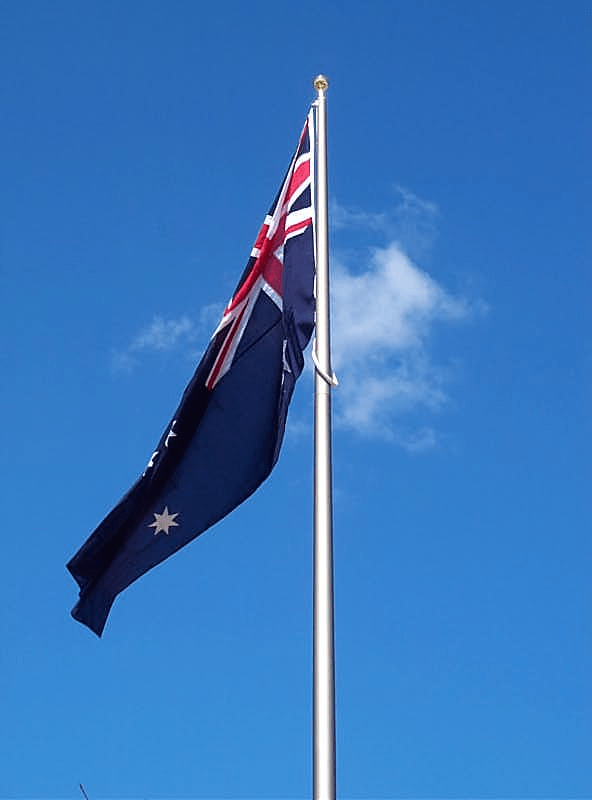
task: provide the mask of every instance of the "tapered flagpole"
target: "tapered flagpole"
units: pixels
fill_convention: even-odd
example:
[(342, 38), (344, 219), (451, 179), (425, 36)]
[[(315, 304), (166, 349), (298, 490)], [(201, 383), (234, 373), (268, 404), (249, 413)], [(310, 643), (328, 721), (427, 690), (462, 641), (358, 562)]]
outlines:
[(334, 676), (333, 584), (332, 505), (331, 410), (331, 388), (336, 382), (332, 371), (330, 354), (328, 234), (327, 146), (326, 125), (326, 91), (329, 83), (322, 74), (313, 81), (317, 92), (316, 222), (316, 338), (313, 347), (313, 357), (315, 364), (314, 505), (313, 675), (313, 800), (335, 800), (335, 701)]

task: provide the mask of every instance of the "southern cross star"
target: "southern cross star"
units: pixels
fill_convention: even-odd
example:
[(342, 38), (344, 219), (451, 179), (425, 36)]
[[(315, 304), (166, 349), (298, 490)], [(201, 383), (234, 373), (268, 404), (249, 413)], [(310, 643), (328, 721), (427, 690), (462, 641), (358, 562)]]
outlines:
[(170, 527), (180, 525), (174, 520), (178, 516), (178, 512), (176, 513), (170, 514), (166, 505), (162, 514), (158, 514), (154, 512), (155, 521), (148, 526), (155, 528), (154, 535), (163, 532), (168, 535)]

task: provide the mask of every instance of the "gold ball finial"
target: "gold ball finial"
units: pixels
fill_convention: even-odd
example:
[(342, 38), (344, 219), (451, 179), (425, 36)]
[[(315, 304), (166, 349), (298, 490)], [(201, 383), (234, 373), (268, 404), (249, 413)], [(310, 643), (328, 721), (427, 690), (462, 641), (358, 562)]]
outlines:
[(329, 83), (327, 78), (321, 74), (314, 79), (313, 84), (315, 88), (319, 91), (325, 91), (328, 87)]

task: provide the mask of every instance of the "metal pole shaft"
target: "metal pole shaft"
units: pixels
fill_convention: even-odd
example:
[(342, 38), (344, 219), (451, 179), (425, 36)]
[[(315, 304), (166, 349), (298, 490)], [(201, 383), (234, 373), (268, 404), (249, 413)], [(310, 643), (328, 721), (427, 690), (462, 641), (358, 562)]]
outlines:
[(314, 505), (313, 688), (313, 800), (335, 800), (335, 704), (334, 669), (333, 571), (332, 520), (331, 394), (331, 385), (326, 378), (332, 374), (330, 355), (328, 236), (328, 218), (326, 104), (325, 94), (328, 84), (325, 76), (318, 76), (313, 83), (318, 93), (317, 107), (316, 264), (316, 358), (318, 366), (315, 372)]

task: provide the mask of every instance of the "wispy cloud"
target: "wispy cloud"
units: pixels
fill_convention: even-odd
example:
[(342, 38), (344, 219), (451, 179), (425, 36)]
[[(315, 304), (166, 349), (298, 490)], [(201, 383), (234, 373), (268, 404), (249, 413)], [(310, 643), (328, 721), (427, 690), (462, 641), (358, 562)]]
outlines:
[(217, 320), (220, 310), (220, 305), (210, 305), (203, 308), (195, 320), (185, 314), (177, 318), (166, 318), (161, 315), (155, 315), (149, 324), (140, 330), (127, 347), (115, 353), (112, 359), (112, 366), (115, 371), (129, 371), (138, 364), (142, 357), (155, 352), (165, 353), (178, 349), (189, 350), (197, 341), (203, 337), (205, 327), (212, 320)]
[(423, 199), (403, 186), (395, 183), (392, 187), (393, 201), (386, 210), (374, 211), (363, 210), (356, 208), (345, 207), (335, 200), (331, 201), (330, 214), (332, 227), (340, 237), (347, 238), (347, 234), (354, 234), (357, 241), (363, 237), (372, 239), (374, 244), (381, 240), (385, 242), (398, 242), (402, 250), (412, 257), (417, 258), (428, 255), (436, 237), (441, 214), (437, 204)]
[(331, 220), (333, 227), (338, 229), (360, 227), (393, 235), (397, 230), (398, 225), (408, 226), (413, 219), (423, 229), (432, 230), (434, 226), (434, 220), (440, 215), (439, 208), (436, 203), (424, 200), (414, 193), (399, 184), (394, 184), (392, 188), (395, 197), (392, 207), (386, 211), (372, 212), (351, 207), (347, 208), (333, 199), (331, 203)]
[(137, 352), (148, 350), (166, 351), (174, 348), (181, 339), (193, 338), (195, 332), (194, 324), (186, 315), (177, 320), (173, 319), (165, 319), (160, 316), (156, 316), (149, 325), (136, 336), (128, 349)]
[(355, 209), (349, 209), (341, 205), (336, 201), (332, 201), (330, 210), (332, 227), (339, 230), (349, 228), (362, 228), (372, 231), (384, 231), (390, 227), (391, 219), (387, 213), (371, 213)]
[[(372, 215), (336, 206), (339, 225), (372, 223), (375, 233), (381, 233), (385, 243), (347, 256), (335, 256), (333, 261), (332, 310), (333, 362), (342, 384), (334, 397), (338, 423), (362, 435), (383, 438), (415, 452), (433, 448), (439, 441), (438, 431), (432, 426), (424, 424), (425, 416), (438, 412), (450, 403), (448, 388), (455, 372), (452, 359), (446, 364), (435, 363), (431, 355), (431, 343), (438, 326), (465, 323), (484, 311), (483, 303), (452, 294), (412, 260), (398, 241), (390, 239), (405, 221), (415, 217), (414, 234), (418, 251), (431, 245), (433, 219), (438, 214), (437, 207), (398, 187), (400, 202), (393, 213)], [(423, 421), (415, 427), (404, 424), (412, 412)]]

